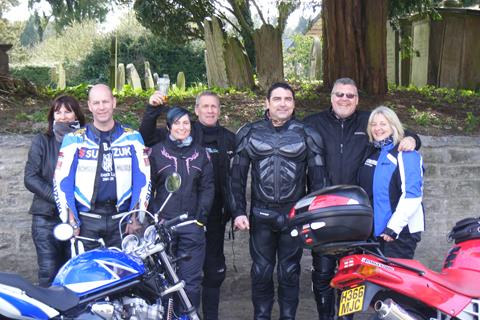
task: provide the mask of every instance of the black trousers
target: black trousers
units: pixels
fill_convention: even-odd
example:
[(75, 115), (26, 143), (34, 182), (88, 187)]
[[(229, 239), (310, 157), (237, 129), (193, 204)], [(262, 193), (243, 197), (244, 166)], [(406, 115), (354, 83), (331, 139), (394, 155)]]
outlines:
[[(80, 229), (80, 236), (95, 239), (101, 238), (104, 240), (106, 247), (114, 247), (121, 248), (121, 237), (118, 225), (119, 219), (112, 219), (110, 215), (102, 215), (101, 218), (94, 218), (86, 216), (80, 215), (79, 216), (81, 222)], [(92, 241), (82, 240), (84, 246), (85, 252), (96, 248), (100, 246), (99, 242)], [(111, 214), (116, 214), (116, 212)]]
[(56, 239), (53, 234), (53, 230), (56, 225), (61, 223), (60, 217), (56, 216), (33, 215), (31, 228), (33, 241), (36, 249), (38, 268), (38, 277), (39, 285), (43, 287), (49, 287), (61, 266), (69, 259), (69, 242), (63, 242)]
[(200, 297), (202, 277), (202, 268), (205, 256), (205, 232), (203, 228), (194, 223), (179, 227), (175, 231), (173, 238), (173, 255), (176, 257), (187, 255), (191, 259), (180, 259), (177, 263), (177, 274), (180, 279), (185, 281), (185, 290), (193, 306), (198, 309), (200, 304)]
[(280, 313), (280, 319), (295, 319), (295, 315), (299, 300), (299, 290), (300, 262), (303, 250), (296, 241), (293, 241), (288, 231), (273, 231), (269, 225), (257, 222), (253, 216), (250, 217), (251, 226), (250, 237), (250, 252), (252, 259), (251, 277), (252, 283), (252, 300), (254, 308), (254, 319), (262, 320), (271, 319), (271, 315), (274, 299), (274, 291), (273, 274), (276, 263), (277, 264), (278, 298)]
[(410, 233), (407, 225), (400, 233), (398, 238), (391, 242), (385, 242), (383, 239), (379, 238), (380, 248), (383, 253), (386, 257), (397, 258), (409, 259), (413, 259), (416, 247), (418, 243), (421, 239), (421, 232), (414, 233)]
[(208, 217), (206, 237), (206, 247), (205, 260), (203, 266), (202, 297), (202, 302), (203, 320), (218, 320), (218, 314), (220, 295), (220, 288), (226, 276), (226, 267), (224, 251), (224, 241), (226, 224), (221, 215), (222, 211), (219, 205), (214, 204), (214, 205)]
[(334, 320), (335, 302), (334, 291), (332, 287), (330, 287), (330, 282), (335, 273), (336, 265), (336, 259), (334, 256), (324, 255), (312, 251), (312, 279), (313, 291), (317, 307), (318, 317), (321, 320)]

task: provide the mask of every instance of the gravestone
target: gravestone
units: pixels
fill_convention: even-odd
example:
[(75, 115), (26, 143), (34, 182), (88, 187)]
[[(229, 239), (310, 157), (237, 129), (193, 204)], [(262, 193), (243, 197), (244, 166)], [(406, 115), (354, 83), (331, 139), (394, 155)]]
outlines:
[(66, 74), (63, 64), (59, 64), (57, 71), (58, 73), (57, 89), (65, 89), (66, 87)]
[(321, 42), (320, 38), (319, 38), (315, 36), (313, 38), (313, 42), (311, 51), (310, 56), (310, 64), (309, 79), (312, 80), (321, 80), (322, 78), (322, 49)]
[(151, 72), (150, 65), (148, 61), (145, 61), (144, 63), (145, 75), (144, 81), (145, 83), (145, 87), (147, 90), (155, 87), (152, 74)]
[(10, 44), (0, 44), (0, 74), (7, 75), (9, 74), (9, 58), (7, 52), (7, 51), (11, 49), (12, 45)]
[(177, 75), (176, 86), (179, 90), (184, 91), (186, 90), (186, 81), (184, 72), (180, 71)]
[(255, 49), (257, 76), (260, 88), (264, 90), (268, 88), (272, 83), (284, 81), (282, 44), (281, 33), (279, 29), (269, 24), (263, 24), (260, 29), (256, 29), (253, 33), (253, 39), (256, 50)]
[(387, 37), (386, 44), (387, 66), (387, 82), (389, 83), (398, 84), (398, 74), (397, 69), (398, 71), (397, 48), (397, 35), (395, 29), (394, 31), (389, 22), (387, 20)]
[(213, 87), (215, 86), (223, 88), (227, 88), (229, 84), (224, 53), (224, 34), (220, 20), (213, 16), (211, 19), (207, 18), (204, 20), (205, 38), (205, 57), (207, 73), (207, 78), (209, 87)]
[(254, 84), (253, 71), (249, 60), (246, 53), (243, 49), (243, 47), (238, 39), (232, 37), (228, 37), (226, 41), (224, 54), (225, 58), (226, 68), (228, 79), (229, 85), (238, 88), (253, 88)]
[(414, 54), (411, 61), (411, 84), (420, 87), (427, 85), (428, 78), (429, 54), (430, 23), (429, 19), (423, 19), (425, 20), (414, 21), (412, 24), (413, 42), (413, 46)]
[(127, 78), (127, 83), (135, 90), (142, 90), (142, 87), (139, 75), (134, 65), (130, 63), (126, 66)]
[(119, 92), (123, 91), (123, 88), (125, 84), (125, 67), (123, 63), (119, 63), (117, 69), (117, 76), (116, 87), (116, 91)]

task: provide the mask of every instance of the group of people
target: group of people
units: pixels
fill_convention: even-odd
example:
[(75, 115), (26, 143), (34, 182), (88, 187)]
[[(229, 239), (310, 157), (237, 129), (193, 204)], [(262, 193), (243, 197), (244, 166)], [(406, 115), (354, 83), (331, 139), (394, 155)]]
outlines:
[[(245, 125), (235, 134), (219, 124), (220, 102), (218, 95), (207, 91), (200, 94), (195, 103), (196, 122), (185, 108), (166, 106), (166, 98), (157, 91), (150, 97), (138, 132), (123, 126), (112, 118), (117, 103), (109, 87), (102, 84), (93, 86), (89, 91), (88, 106), (94, 121), (87, 125), (77, 101), (67, 95), (54, 100), (49, 112), (47, 133), (36, 135), (32, 143), (25, 170), (25, 186), (35, 194), (30, 211), (33, 216), (32, 233), (37, 252), (40, 285), (48, 287), (61, 265), (68, 259), (68, 250), (52, 236), (52, 228), (61, 221), (71, 223), (76, 234), (91, 238), (103, 238), (107, 246), (121, 246), (117, 220), (133, 209), (157, 211), (168, 195), (163, 186), (166, 178), (175, 171), (183, 177), (181, 187), (171, 198), (161, 213), (161, 219), (168, 220), (186, 212), (190, 220), (175, 232), (174, 247), (178, 256), (187, 255), (192, 258), (178, 260), (178, 276), (186, 282), (186, 292), (195, 307), (202, 305), (204, 319), (218, 319), (220, 288), (226, 274), (225, 256), (223, 250), (226, 225), (231, 218), (235, 229), (250, 231), (252, 298), (255, 319), (270, 319), (274, 300), (273, 272), (277, 268), (280, 319), (294, 319), (298, 303), (302, 250), (289, 234), (287, 215), (293, 205), (307, 193), (334, 184), (353, 184), (362, 186), (369, 195), (374, 211), (374, 237), (379, 241), (386, 256), (412, 258), (424, 226), (422, 199), (422, 159), (417, 150), (421, 142), (416, 135), (406, 134), (397, 116), (391, 109), (381, 106), (370, 112), (357, 111), (358, 94), (355, 82), (347, 77), (336, 81), (331, 92), (331, 108), (300, 121), (295, 118), (295, 91), (286, 83), (273, 83), (266, 93), (264, 118)], [(312, 283), (320, 319), (334, 319), (334, 293), (329, 284), (336, 266), (335, 257), (313, 253)], [(249, 169), (251, 173), (251, 207), (248, 215), (246, 192)], [(166, 114), (166, 125), (157, 128), (157, 120), (162, 113)], [(95, 246), (86, 242), (85, 249), (90, 250)]]

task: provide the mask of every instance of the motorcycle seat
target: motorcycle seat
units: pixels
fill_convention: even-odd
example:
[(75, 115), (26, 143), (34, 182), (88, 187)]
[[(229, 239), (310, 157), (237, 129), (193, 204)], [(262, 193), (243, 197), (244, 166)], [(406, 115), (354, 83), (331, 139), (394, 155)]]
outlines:
[(53, 308), (62, 312), (72, 308), (78, 304), (79, 299), (75, 293), (67, 288), (59, 286), (54, 286), (47, 288), (36, 286), (32, 284), (19, 275), (10, 273), (0, 272), (0, 284), (1, 284), (17, 288), (25, 292), (25, 294)]
[(390, 259), (392, 260), (396, 260), (401, 263), (425, 272), (423, 276), (425, 278), (464, 296), (471, 297), (480, 298), (480, 287), (477, 282), (480, 278), (480, 272), (472, 270), (460, 269), (445, 269), (440, 273), (430, 270), (421, 263), (415, 260), (399, 259)]

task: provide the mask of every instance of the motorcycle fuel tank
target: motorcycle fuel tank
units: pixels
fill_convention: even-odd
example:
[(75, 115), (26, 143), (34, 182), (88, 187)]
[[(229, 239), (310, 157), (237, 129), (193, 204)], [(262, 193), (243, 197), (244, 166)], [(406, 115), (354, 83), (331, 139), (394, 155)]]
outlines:
[(52, 285), (64, 286), (80, 295), (88, 294), (110, 287), (127, 282), (140, 276), (145, 273), (145, 268), (141, 260), (135, 257), (128, 255), (121, 251), (103, 248), (86, 252), (75, 257), (68, 261), (60, 270), (54, 280)]

